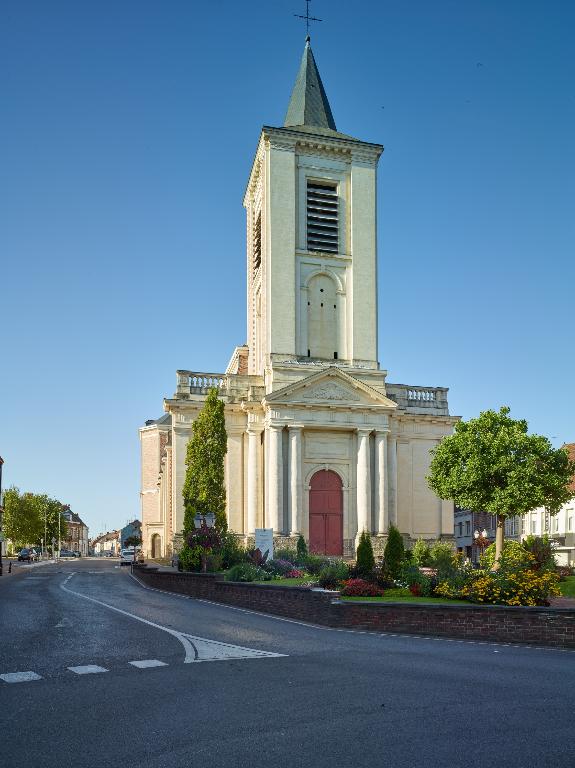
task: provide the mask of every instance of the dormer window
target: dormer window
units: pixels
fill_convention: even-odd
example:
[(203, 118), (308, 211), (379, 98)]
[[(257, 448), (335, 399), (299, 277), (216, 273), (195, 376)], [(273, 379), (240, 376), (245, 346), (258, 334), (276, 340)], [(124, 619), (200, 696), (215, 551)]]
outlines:
[(261, 263), (261, 210), (257, 216), (254, 226), (253, 235), (253, 268), (254, 272), (260, 267)]
[(338, 204), (337, 185), (332, 183), (308, 180), (307, 185), (307, 251), (314, 251), (334, 253), (338, 253), (339, 248), (338, 233)]

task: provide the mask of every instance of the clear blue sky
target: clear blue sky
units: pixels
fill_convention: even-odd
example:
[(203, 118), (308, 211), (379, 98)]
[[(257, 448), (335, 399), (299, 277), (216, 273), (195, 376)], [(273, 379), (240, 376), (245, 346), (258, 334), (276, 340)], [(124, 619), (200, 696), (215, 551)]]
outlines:
[[(3, 4), (0, 14), (0, 279), (1, 285), (0, 442), (5, 484), (51, 494), (72, 505), (95, 532), (121, 525), (139, 513), (139, 425), (162, 414), (162, 398), (174, 393), (176, 368), (222, 372), (235, 345), (245, 342), (245, 240), (242, 198), (261, 124), (281, 125), (304, 46), (305, 27), (291, 15), (304, 12), (304, 1), (196, 2), (21, 0)], [(400, 0), (313, 0), (310, 11), (325, 20), (312, 30), (312, 45), (339, 130), (386, 146), (379, 174), (380, 360), (391, 382), (449, 386), (451, 412), (467, 418), (504, 403), (557, 445), (575, 439), (574, 378), (575, 109), (574, 2), (535, 0)]]

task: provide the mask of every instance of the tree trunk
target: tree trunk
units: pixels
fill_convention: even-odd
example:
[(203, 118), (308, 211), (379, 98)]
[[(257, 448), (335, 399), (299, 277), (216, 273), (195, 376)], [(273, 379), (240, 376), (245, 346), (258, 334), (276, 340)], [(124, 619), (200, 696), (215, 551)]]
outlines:
[(495, 558), (493, 568), (493, 570), (498, 570), (500, 566), (500, 559), (503, 552), (505, 525), (505, 515), (497, 515), (497, 523), (495, 545)]

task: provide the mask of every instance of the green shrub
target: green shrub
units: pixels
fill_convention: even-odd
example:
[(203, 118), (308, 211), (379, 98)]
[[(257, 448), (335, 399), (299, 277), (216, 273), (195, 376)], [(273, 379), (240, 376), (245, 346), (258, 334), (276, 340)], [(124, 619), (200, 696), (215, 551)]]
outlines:
[(533, 556), (532, 569), (538, 571), (553, 571), (556, 566), (556, 562), (551, 542), (548, 535), (545, 534), (541, 537), (531, 535), (527, 536), (522, 543), (524, 549)]
[(305, 539), (301, 533), (298, 537), (296, 548), (296, 554), (297, 562), (304, 561), (308, 555), (308, 548)]
[(429, 567), (431, 558), (430, 553), (430, 548), (426, 541), (418, 539), (414, 545), (412, 551), (412, 557), (415, 564), (420, 567)]
[(298, 557), (296, 549), (289, 547), (283, 547), (276, 549), (274, 548), (274, 560), (286, 560), (290, 562), (295, 563), (298, 561)]
[(375, 566), (375, 560), (370, 536), (367, 531), (363, 531), (360, 535), (356, 556), (356, 571), (359, 577), (369, 577), (373, 573)]
[(430, 565), (437, 570), (437, 574), (440, 580), (449, 576), (456, 567), (454, 559), (454, 550), (449, 542), (441, 541), (437, 541), (430, 547)]
[[(532, 557), (520, 543), (512, 540), (508, 540), (504, 542), (503, 552), (500, 561), (500, 568), (515, 569), (528, 566), (532, 559)], [(488, 570), (492, 569), (495, 561), (495, 542), (485, 549), (484, 553), (480, 559), (480, 563), (482, 567)]]
[(392, 523), (389, 527), (388, 536), (384, 552), (384, 561), (385, 569), (392, 578), (397, 578), (400, 574), (404, 552), (404, 545), (402, 536), (398, 529)]
[(312, 575), (319, 575), (320, 571), (331, 563), (330, 559), (324, 556), (309, 554), (302, 565), (304, 565), (305, 569)]
[[(399, 575), (398, 582), (403, 586), (409, 589), (412, 593), (427, 597), (432, 596), (437, 583), (437, 578), (424, 575), (416, 565), (404, 565)], [(419, 589), (414, 590), (415, 586)]]
[(191, 547), (185, 544), (179, 552), (179, 569), (185, 571), (199, 571), (201, 568), (201, 555), (203, 551), (200, 547)]
[(219, 552), (221, 559), (221, 564), (224, 569), (228, 569), (242, 562), (246, 562), (247, 558), (247, 554), (245, 548), (237, 536), (231, 533), (227, 532), (222, 535), (221, 546)]
[(248, 562), (244, 562), (234, 566), (227, 572), (225, 577), (226, 581), (243, 582), (264, 581), (272, 579), (272, 574), (268, 573), (263, 569)]
[(348, 578), (349, 574), (349, 569), (345, 562), (338, 560), (334, 560), (320, 570), (318, 581), (321, 587), (325, 589), (336, 589), (339, 585), (340, 582)]

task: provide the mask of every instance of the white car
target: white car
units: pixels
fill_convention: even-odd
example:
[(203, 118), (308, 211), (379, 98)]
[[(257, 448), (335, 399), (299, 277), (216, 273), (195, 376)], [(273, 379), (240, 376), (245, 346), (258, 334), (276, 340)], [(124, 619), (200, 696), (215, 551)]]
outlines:
[(121, 550), (120, 555), (120, 565), (129, 564), (134, 563), (134, 558), (135, 552), (134, 547), (130, 547)]

